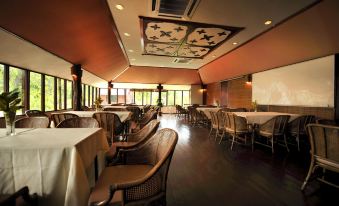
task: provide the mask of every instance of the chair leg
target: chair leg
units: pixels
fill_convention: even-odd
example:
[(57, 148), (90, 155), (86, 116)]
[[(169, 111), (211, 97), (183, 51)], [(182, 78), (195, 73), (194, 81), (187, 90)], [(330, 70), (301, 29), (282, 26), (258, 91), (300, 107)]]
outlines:
[(251, 140), (252, 152), (254, 151), (254, 139), (255, 135), (254, 137), (254, 131), (251, 136)]
[(289, 152), (289, 148), (288, 147), (286, 135), (284, 133), (284, 140), (287, 151)]
[(223, 130), (219, 143), (220, 145), (222, 141), (225, 134), (225, 131)]
[(306, 184), (307, 184), (312, 173), (314, 168), (313, 169), (314, 165), (314, 160), (312, 159), (311, 161), (309, 170), (307, 175), (301, 187), (302, 192), (305, 188)]
[(272, 136), (271, 141), (272, 154), (274, 154), (274, 138), (273, 140), (274, 136), (273, 138)]
[(233, 138), (232, 139), (231, 150), (233, 150), (233, 147), (235, 139), (235, 135), (232, 135)]
[(300, 152), (300, 145), (299, 140), (299, 136), (296, 137), (297, 144), (298, 152)]
[(211, 135), (213, 130), (213, 129), (212, 125), (209, 133), (208, 137), (209, 139)]

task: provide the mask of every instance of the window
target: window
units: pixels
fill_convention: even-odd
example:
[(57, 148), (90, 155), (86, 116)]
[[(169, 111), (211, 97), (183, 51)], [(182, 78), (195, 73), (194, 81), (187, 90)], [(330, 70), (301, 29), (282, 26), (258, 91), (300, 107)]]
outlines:
[(33, 72), (30, 72), (30, 90), (29, 92), (30, 110), (41, 110), (41, 74)]
[(183, 106), (188, 105), (190, 105), (190, 91), (183, 91)]
[(101, 88), (100, 91), (100, 96), (103, 101), (102, 104), (108, 104), (108, 89), (105, 89)]
[(67, 94), (66, 103), (67, 109), (71, 109), (73, 107), (72, 102), (72, 92), (73, 88), (72, 81), (68, 81), (67, 79), (66, 88)]
[[(24, 84), (25, 86), (24, 81), (25, 72), (24, 70), (13, 67), (10, 67), (9, 70), (9, 91), (11, 91), (15, 89), (19, 89), (18, 90), (20, 94), (18, 95), (20, 96), (22, 101), (22, 106), (24, 103)], [(18, 110), (17, 113), (18, 114), (22, 114), (22, 110)]]
[(0, 93), (4, 92), (4, 65), (0, 64)]
[(143, 104), (146, 105), (150, 105), (151, 103), (151, 91), (144, 91), (143, 94)]
[(83, 95), (85, 99), (83, 100), (85, 101), (84, 104), (85, 106), (89, 106), (89, 86), (88, 85), (84, 85), (85, 89), (83, 93), (85, 95)]
[(167, 99), (168, 97), (167, 101), (167, 105), (170, 106), (174, 105), (174, 91), (168, 91), (168, 94)]
[(135, 91), (135, 104), (139, 105), (143, 105), (143, 98), (142, 100), (143, 96), (143, 91)]
[(118, 89), (118, 103), (125, 103), (125, 89)]
[(126, 89), (126, 103), (129, 104), (135, 103), (134, 98), (134, 91), (130, 89)]
[(59, 78), (57, 78), (57, 109), (61, 110), (64, 109), (65, 109), (64, 106), (64, 80)]
[(163, 106), (166, 106), (167, 104), (167, 92), (161, 92), (161, 97)]
[(91, 107), (93, 104), (93, 87), (89, 86), (89, 106)]
[(45, 111), (53, 111), (54, 109), (54, 77), (45, 75)]
[(155, 91), (156, 92), (152, 92), (152, 98), (151, 105), (157, 105), (157, 101), (159, 97), (159, 92)]
[(175, 105), (182, 105), (182, 91), (175, 91)]
[(117, 100), (118, 100), (117, 95), (117, 89), (111, 89), (111, 103), (118, 103)]

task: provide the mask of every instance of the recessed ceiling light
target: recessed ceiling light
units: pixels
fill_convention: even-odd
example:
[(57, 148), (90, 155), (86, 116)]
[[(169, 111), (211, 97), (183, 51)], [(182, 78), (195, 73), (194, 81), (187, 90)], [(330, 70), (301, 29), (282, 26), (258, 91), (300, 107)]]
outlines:
[(134, 50), (130, 49), (131, 50), (127, 50), (130, 52), (134, 52)]
[(267, 20), (267, 22), (266, 20), (264, 24), (267, 25), (269, 25), (273, 22), (271, 20)]
[(215, 58), (217, 56), (214, 55), (211, 57)]
[(117, 4), (116, 6), (115, 4), (116, 9), (121, 10), (125, 9), (124, 8), (121, 4)]
[(131, 36), (130, 34), (125, 32), (124, 35), (128, 37)]
[(235, 45), (239, 44), (236, 42), (231, 43), (234, 45)]
[(133, 61), (137, 60), (134, 58), (129, 59), (132, 61)]

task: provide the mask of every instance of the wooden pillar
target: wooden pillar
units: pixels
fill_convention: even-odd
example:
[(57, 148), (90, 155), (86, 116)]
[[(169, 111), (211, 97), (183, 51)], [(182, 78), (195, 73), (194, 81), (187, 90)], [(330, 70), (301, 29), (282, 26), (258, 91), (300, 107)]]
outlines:
[(82, 71), (81, 66), (80, 64), (76, 64), (71, 67), (71, 72), (73, 80), (73, 107), (74, 111), (81, 111), (82, 105), (82, 101), (81, 103), (82, 97), (82, 84), (81, 80), (82, 76)]
[(108, 84), (108, 94), (107, 92), (108, 98), (108, 104), (111, 104), (111, 90), (113, 87), (112, 81), (109, 81)]
[(160, 84), (159, 83), (157, 87), (158, 91), (158, 94), (159, 92), (158, 97), (157, 103), (162, 103), (161, 100), (162, 100), (161, 97), (161, 93), (163, 89), (163, 86)]
[(202, 92), (203, 100), (203, 105), (206, 105), (207, 103), (207, 85), (202, 84), (201, 87), (203, 94)]

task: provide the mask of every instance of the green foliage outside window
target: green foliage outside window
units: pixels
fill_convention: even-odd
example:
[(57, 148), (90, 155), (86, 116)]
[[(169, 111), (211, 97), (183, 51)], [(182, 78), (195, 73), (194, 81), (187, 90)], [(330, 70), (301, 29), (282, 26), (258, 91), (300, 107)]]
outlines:
[(143, 101), (142, 98), (143, 92), (141, 91), (135, 91), (135, 104), (139, 105), (143, 105)]
[(59, 78), (57, 78), (57, 109), (61, 110), (64, 109), (64, 80)]
[(67, 81), (66, 85), (67, 89), (66, 87), (67, 95), (66, 95), (67, 97), (66, 99), (67, 109), (71, 109), (73, 105), (72, 104), (72, 89), (73, 91), (72, 85), (72, 81)]
[[(19, 97), (21, 98), (22, 102), (24, 102), (24, 70), (13, 67), (10, 67), (9, 70), (9, 91), (11, 91), (15, 89), (17, 89), (19, 93)], [(18, 110), (17, 113), (18, 114), (22, 114), (22, 110)]]
[(45, 111), (53, 111), (54, 109), (54, 77), (45, 75)]
[(33, 72), (30, 72), (30, 93), (29, 91), (30, 97), (29, 99), (30, 103), (30, 109), (33, 110), (41, 110), (41, 74)]
[(0, 93), (4, 92), (4, 65), (0, 64)]
[(168, 91), (168, 97), (167, 95), (168, 100), (167, 98), (168, 106), (173, 106), (174, 104), (174, 91)]

